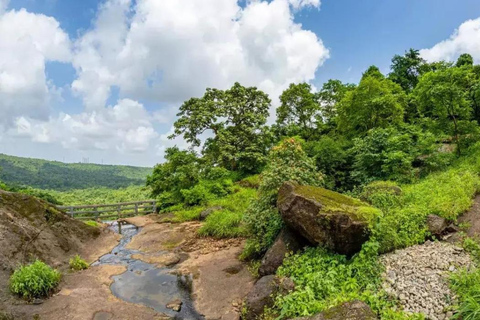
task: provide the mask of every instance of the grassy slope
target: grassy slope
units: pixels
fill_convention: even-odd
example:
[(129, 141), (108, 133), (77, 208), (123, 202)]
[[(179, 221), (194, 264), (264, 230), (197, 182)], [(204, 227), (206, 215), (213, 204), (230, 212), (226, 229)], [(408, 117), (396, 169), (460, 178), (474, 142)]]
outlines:
[(151, 173), (152, 168), (112, 165), (84, 164), (77, 163), (70, 164), (54, 161), (17, 157), (0, 154), (0, 180), (11, 185), (20, 185), (29, 186), (35, 188), (56, 190), (61, 191), (99, 187), (115, 189), (127, 187), (131, 185), (144, 185), (147, 175)]

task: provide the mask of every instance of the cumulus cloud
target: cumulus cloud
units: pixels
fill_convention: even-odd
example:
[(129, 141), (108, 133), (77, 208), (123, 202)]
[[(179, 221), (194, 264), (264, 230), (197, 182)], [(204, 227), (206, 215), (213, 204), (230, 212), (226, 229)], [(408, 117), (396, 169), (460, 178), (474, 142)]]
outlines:
[(51, 61), (68, 62), (70, 58), (70, 41), (68, 36), (60, 27), (58, 22), (53, 18), (40, 14), (33, 14), (24, 10), (16, 11), (9, 11), (2, 14), (2, 8), (5, 9), (7, 2), (0, 0), (0, 126), (9, 127), (17, 116), (26, 116), (38, 119), (44, 119), (48, 117), (50, 111), (49, 107), (50, 93), (56, 94), (57, 90), (48, 80), (45, 74), (45, 63)]
[(422, 57), (428, 61), (431, 62), (443, 60), (450, 61), (457, 59), (460, 54), (467, 53), (471, 54), (476, 63), (480, 63), (480, 18), (477, 19), (465, 21), (449, 38), (439, 43), (428, 49), (424, 49), (420, 51)]
[(159, 101), (169, 104), (178, 104), (192, 96), (202, 95), (206, 87), (227, 88), (237, 81), (247, 85), (255, 85), (275, 95), (290, 82), (312, 80), (317, 68), (328, 58), (329, 52), (313, 32), (304, 30), (294, 22), (291, 7), (320, 6), (319, 0), (295, 0), (251, 1), (244, 9), (239, 6), (237, 0), (173, 1), (138, 0), (134, 6), (129, 0), (109, 0), (102, 6), (94, 27), (76, 42), (74, 64), (79, 75), (71, 87), (82, 96), (87, 107), (93, 109), (103, 105), (107, 99), (112, 86), (119, 87), (122, 96), (153, 101)]
[(28, 137), (37, 142), (50, 143), (55, 142), (59, 143), (65, 148), (71, 148), (83, 150), (110, 150), (131, 153), (147, 151), (153, 139), (159, 137), (152, 125), (152, 119), (141, 103), (128, 99), (121, 99), (115, 106), (111, 106), (98, 111), (86, 112), (75, 115), (71, 115), (63, 113), (56, 117), (52, 117), (47, 121), (37, 121), (20, 116), (16, 121), (16, 126), (9, 134), (24, 137)]

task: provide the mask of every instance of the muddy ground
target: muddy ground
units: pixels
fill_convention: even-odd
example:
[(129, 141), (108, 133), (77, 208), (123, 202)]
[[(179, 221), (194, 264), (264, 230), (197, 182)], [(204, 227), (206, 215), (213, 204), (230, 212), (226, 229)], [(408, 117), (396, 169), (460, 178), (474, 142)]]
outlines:
[[(241, 300), (254, 284), (254, 279), (244, 264), (237, 260), (244, 244), (242, 239), (218, 240), (198, 237), (196, 232), (201, 225), (198, 221), (179, 224), (164, 222), (156, 214), (151, 216), (131, 218), (127, 221), (143, 228), (128, 245), (129, 248), (139, 250), (137, 258), (149, 263), (155, 263), (160, 267), (168, 265), (173, 274), (191, 274), (193, 278), (192, 294), (196, 310), (207, 319), (238, 319)], [(126, 302), (115, 297), (110, 290), (113, 276), (124, 273), (127, 267), (102, 265), (91, 267), (87, 270), (75, 273), (66, 273), (57, 293), (37, 306), (11, 296), (6, 286), (9, 273), (0, 272), (0, 305), (16, 315), (15, 319), (40, 319), (44, 320), (73, 319), (162, 319), (169, 318), (144, 305)], [(80, 254), (91, 262), (96, 260), (102, 255), (110, 252), (118, 244), (119, 235), (105, 231), (99, 238), (86, 247)]]

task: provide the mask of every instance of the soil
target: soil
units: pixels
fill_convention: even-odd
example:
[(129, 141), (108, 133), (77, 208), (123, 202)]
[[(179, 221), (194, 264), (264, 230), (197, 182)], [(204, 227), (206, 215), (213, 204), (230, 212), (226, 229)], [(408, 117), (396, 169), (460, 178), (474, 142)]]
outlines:
[(465, 223), (469, 226), (466, 232), (469, 237), (480, 239), (480, 195), (477, 195), (474, 200), (473, 204), (469, 211), (462, 215), (458, 220), (459, 223)]

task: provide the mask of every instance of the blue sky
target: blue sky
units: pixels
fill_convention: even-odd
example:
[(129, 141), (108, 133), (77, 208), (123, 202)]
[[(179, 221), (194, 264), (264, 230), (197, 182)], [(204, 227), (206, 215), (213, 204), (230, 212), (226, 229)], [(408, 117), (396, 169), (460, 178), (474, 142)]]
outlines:
[[(476, 0), (367, 0), (293, 0), (273, 0), (268, 3), (260, 1), (210, 0), (203, 2), (192, 0), (141, 0), (137, 1), (123, 0), (11, 0), (0, 19), (12, 21), (0, 33), (13, 36), (3, 38), (8, 56), (4, 59), (17, 59), (16, 49), (22, 53), (26, 70), (18, 75), (16, 70), (0, 70), (24, 81), (16, 95), (0, 87), (0, 98), (5, 101), (0, 106), (0, 115), (7, 119), (0, 123), (0, 152), (74, 162), (87, 156), (93, 162), (151, 165), (161, 160), (165, 148), (172, 145), (187, 146), (180, 140), (168, 141), (166, 137), (175, 118), (176, 111), (183, 100), (202, 93), (207, 86), (227, 87), (235, 81), (258, 86), (276, 98), (289, 82), (309, 81), (318, 88), (330, 78), (356, 83), (365, 69), (374, 64), (387, 73), (391, 58), (410, 48), (423, 49), (422, 53), (427, 60), (454, 59), (461, 51), (470, 51), (476, 61), (480, 60), (479, 30), (480, 20), (467, 24), (467, 20), (480, 18), (480, 1)], [(34, 74), (27, 70), (27, 64), (34, 61), (39, 69)], [(30, 96), (20, 108), (14, 106), (18, 99)], [(461, 25), (464, 30), (450, 38)], [(27, 20), (34, 20), (29, 31)], [(29, 15), (21, 15), (20, 10), (26, 10)], [(36, 24), (39, 35), (33, 35)], [(38, 66), (38, 61), (43, 61), (43, 68)]]

